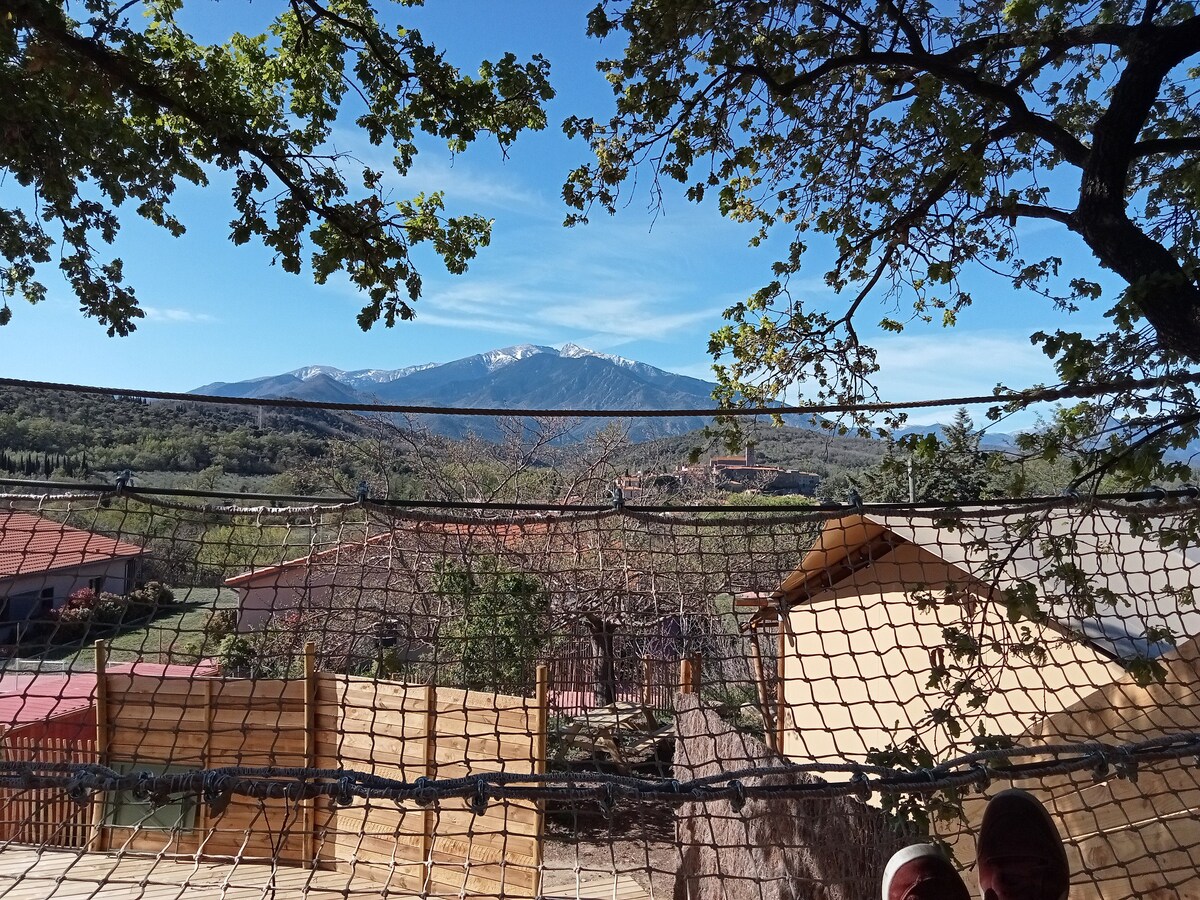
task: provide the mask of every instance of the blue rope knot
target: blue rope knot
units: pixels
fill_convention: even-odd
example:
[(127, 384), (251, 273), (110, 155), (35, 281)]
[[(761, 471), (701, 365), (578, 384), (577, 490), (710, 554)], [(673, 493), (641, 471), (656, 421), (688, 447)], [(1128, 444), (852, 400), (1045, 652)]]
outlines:
[(871, 798), (873, 790), (869, 780), (866, 774), (862, 769), (856, 768), (850, 779), (850, 783), (854, 786), (854, 792), (856, 796), (865, 801)]
[(339, 806), (347, 807), (352, 805), (354, 801), (354, 795), (353, 791), (354, 781), (350, 776), (345, 776), (338, 781), (338, 788), (335, 797), (335, 803)]
[(992, 784), (992, 776), (991, 771), (984, 762), (977, 762), (970, 767), (977, 773), (976, 787), (981, 791), (985, 790)]
[(1120, 758), (1115, 766), (1116, 774), (1120, 777), (1128, 779), (1130, 782), (1136, 784), (1138, 779), (1138, 761), (1134, 755), (1126, 748), (1120, 749)]
[(729, 788), (733, 790), (733, 795), (730, 799), (730, 806), (733, 812), (740, 813), (744, 807), (746, 800), (745, 787), (741, 781), (736, 779), (729, 782)]
[(611, 782), (607, 782), (602, 787), (600, 801), (602, 811), (606, 818), (611, 818), (614, 810), (617, 804), (617, 795), (615, 785)]
[(477, 816), (485, 814), (488, 808), (489, 800), (486, 783), (482, 780), (476, 780), (475, 793), (469, 798), (469, 805), (472, 812)]
[(1098, 750), (1090, 756), (1094, 761), (1092, 770), (1095, 781), (1101, 781), (1107, 778), (1110, 770), (1110, 764), (1106, 753), (1102, 750)]
[(413, 799), (419, 806), (424, 807), (434, 803), (437, 798), (437, 793), (435, 789), (430, 786), (430, 779), (426, 776), (418, 776), (413, 783)]
[(619, 484), (615, 484), (611, 492), (611, 500), (613, 508), (617, 510), (622, 510), (625, 505), (625, 500), (622, 488)]
[(232, 791), (227, 785), (228, 779), (224, 776), (211, 773), (205, 777), (204, 792), (204, 800), (210, 815), (215, 817), (223, 814), (228, 807), (232, 797)]
[(136, 782), (131, 792), (133, 799), (140, 802), (153, 801), (152, 787), (153, 773), (146, 771), (138, 772)]
[(68, 783), (65, 790), (66, 795), (74, 802), (82, 806), (90, 805), (92, 792), (85, 784), (85, 776), (81, 775), (75, 775)]

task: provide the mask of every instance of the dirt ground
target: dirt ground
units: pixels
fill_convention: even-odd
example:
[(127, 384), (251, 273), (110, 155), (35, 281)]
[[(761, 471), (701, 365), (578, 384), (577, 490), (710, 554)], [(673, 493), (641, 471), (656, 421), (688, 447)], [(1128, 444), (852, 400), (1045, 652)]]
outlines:
[(581, 807), (552, 809), (547, 813), (544, 852), (547, 883), (562, 882), (578, 869), (581, 882), (598, 880), (618, 874), (632, 878), (656, 900), (672, 900), (675, 874), (681, 862), (676, 843), (673, 808), (652, 808), (639, 804), (628, 808), (617, 807), (608, 817), (598, 809)]

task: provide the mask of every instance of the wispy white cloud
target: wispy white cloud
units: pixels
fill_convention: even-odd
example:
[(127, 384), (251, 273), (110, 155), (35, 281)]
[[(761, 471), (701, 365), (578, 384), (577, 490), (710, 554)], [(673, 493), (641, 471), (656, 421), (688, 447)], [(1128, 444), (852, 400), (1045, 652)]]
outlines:
[(477, 316), (443, 315), (420, 310), (414, 320), (414, 325), (467, 330), (474, 330), (515, 336), (524, 341), (548, 339), (549, 334), (526, 322)]
[[(965, 333), (948, 329), (924, 334), (902, 335), (881, 339), (876, 344), (881, 371), (876, 379), (881, 395), (888, 400), (911, 400), (989, 394), (997, 384), (1019, 389), (1032, 384), (1053, 382), (1055, 377), (1050, 361), (1039, 349), (1031, 344), (1027, 335), (996, 333)], [(954, 411), (951, 407), (915, 411), (908, 415), (914, 424), (927, 424), (944, 420)], [(1005, 425), (1006, 429), (1031, 425), (1037, 413), (1031, 412), (1015, 417)], [(982, 424), (981, 410), (973, 416)]]
[(335, 150), (348, 154), (357, 162), (383, 172), (383, 184), (395, 193), (394, 199), (439, 191), (444, 193), (451, 212), (476, 210), (481, 207), (528, 213), (550, 214), (553, 205), (541, 191), (529, 187), (522, 179), (516, 167), (507, 167), (502, 163), (483, 166), (466, 157), (453, 155), (446, 151), (421, 150), (404, 176), (396, 173), (392, 154), (385, 148), (371, 145), (357, 132), (339, 129), (335, 135)]
[(672, 365), (669, 371), (708, 382), (712, 382), (716, 379), (712, 369), (712, 361), (708, 362), (701, 362), (679, 365)]
[(218, 323), (218, 319), (210, 314), (181, 309), (143, 306), (146, 321), (176, 324), (205, 324)]
[(682, 329), (704, 322), (713, 321), (719, 317), (722, 307), (707, 307), (696, 309), (664, 308), (655, 297), (641, 294), (634, 296), (612, 296), (608, 295), (576, 296), (561, 305), (548, 307), (540, 313), (546, 321), (568, 329), (593, 331), (597, 334), (632, 339), (668, 339)]

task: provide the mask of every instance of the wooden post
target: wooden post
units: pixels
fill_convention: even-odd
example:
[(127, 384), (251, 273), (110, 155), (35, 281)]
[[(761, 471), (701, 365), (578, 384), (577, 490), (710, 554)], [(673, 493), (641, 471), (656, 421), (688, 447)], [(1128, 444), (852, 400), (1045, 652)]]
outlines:
[[(95, 645), (95, 667), (96, 687), (95, 691), (96, 743), (96, 760), (99, 765), (105, 766), (109, 765), (109, 709), (106, 672), (107, 664), (107, 648), (103, 640), (96, 640)], [(91, 852), (103, 852), (106, 848), (106, 832), (104, 823), (108, 797), (107, 792), (99, 791), (92, 799), (92, 832), (87, 849)]]
[[(304, 647), (304, 754), (306, 768), (316, 768), (316, 716), (317, 694), (316, 669), (316, 643), (308, 640)], [(302, 800), (302, 817), (305, 848), (302, 864), (311, 869), (317, 868), (316, 798)]]
[[(549, 710), (549, 668), (545, 665), (538, 665), (536, 672), (536, 687), (535, 698), (536, 708), (533, 770), (535, 774), (545, 774), (547, 770), (547, 753)], [(534, 891), (534, 897), (542, 896), (542, 876), (544, 861), (544, 839), (545, 801), (537, 801), (537, 830), (535, 848), (535, 863), (536, 869)]]
[[(426, 686), (426, 715), (424, 749), (424, 773), (427, 778), (436, 778), (438, 767), (436, 756), (437, 746), (437, 687), (431, 683)], [(432, 878), (432, 855), (434, 835), (434, 829), (436, 825), (436, 805), (432, 803), (423, 808), (422, 853), (426, 867), (425, 884), (423, 890), (429, 890)]]
[(781, 606), (777, 619), (776, 706), (776, 748), (781, 754), (785, 752), (786, 712), (785, 690), (786, 648), (785, 631), (788, 625), (787, 611)]
[(765, 679), (759, 636), (757, 627), (750, 627), (749, 632), (751, 654), (760, 713), (763, 719), (765, 742), (772, 751), (778, 752), (779, 748), (777, 740), (778, 736)]
[(693, 668), (693, 658), (684, 656), (680, 661), (679, 678), (679, 685), (678, 689), (680, 694), (689, 694), (693, 692), (694, 683)]
[[(205, 679), (203, 683), (204, 689), (204, 723), (205, 727), (201, 759), (202, 768), (206, 769), (211, 768), (212, 764), (211, 746), (214, 722), (213, 699), (213, 685), (211, 679)], [(208, 832), (212, 824), (208, 804), (201, 801), (198, 805), (198, 812), (199, 830), (202, 835), (202, 843), (208, 839)]]
[(643, 655), (642, 660), (642, 705), (651, 710), (653, 701), (652, 696), (651, 682), (652, 676), (652, 664), (650, 655)]

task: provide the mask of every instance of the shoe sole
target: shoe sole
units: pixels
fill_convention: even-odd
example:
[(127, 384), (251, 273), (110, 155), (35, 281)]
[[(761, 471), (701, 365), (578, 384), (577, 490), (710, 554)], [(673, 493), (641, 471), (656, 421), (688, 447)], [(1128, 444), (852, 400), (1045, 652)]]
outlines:
[(1068, 888), (1062, 895), (1062, 900), (1068, 897), (1070, 889), (1069, 885), (1071, 872), (1068, 859), (1060, 830), (1042, 802), (1029, 792), (1018, 788), (1008, 788), (989, 798), (989, 803), (993, 800), (1008, 796), (1013, 797), (1020, 797), (1036, 810), (1041, 819), (1055, 837), (1060, 859), (1068, 876)]
[(1036, 809), (1042, 820), (1050, 829), (1057, 839), (1065, 857), (1065, 849), (1062, 845), (1061, 832), (1042, 802), (1029, 792), (1018, 788), (1008, 788), (989, 798), (989, 802), (1005, 797), (1019, 797)]
[(916, 844), (896, 852), (890, 859), (885, 868), (882, 881), (882, 900), (888, 900), (891, 883), (900, 868), (913, 860), (928, 856), (935, 857), (944, 861), (946, 857), (937, 846), (932, 844)]

